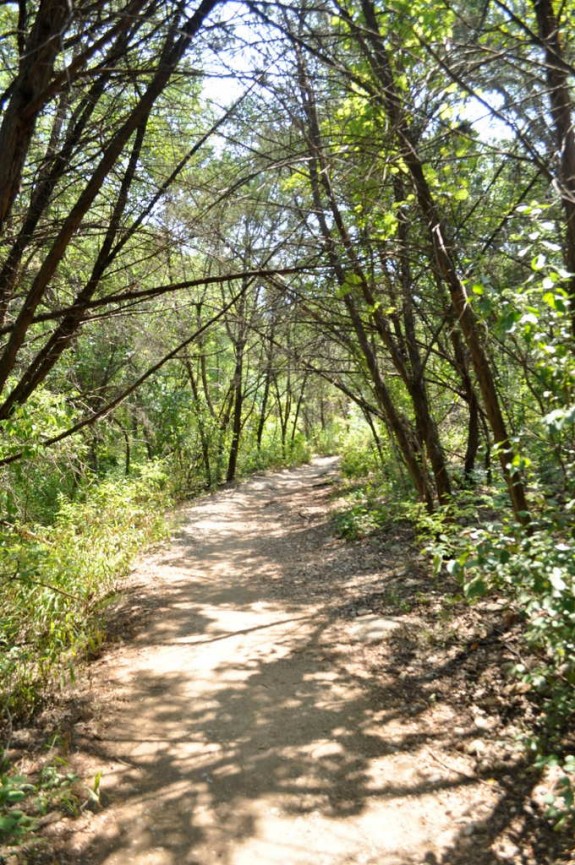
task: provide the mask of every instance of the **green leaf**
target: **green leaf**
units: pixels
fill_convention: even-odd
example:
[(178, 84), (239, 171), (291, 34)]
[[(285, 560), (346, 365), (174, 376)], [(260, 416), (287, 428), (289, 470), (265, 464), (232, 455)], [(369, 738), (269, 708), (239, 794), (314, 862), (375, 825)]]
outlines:
[(483, 577), (478, 576), (465, 584), (464, 591), (465, 597), (470, 600), (482, 597), (487, 594), (488, 588), (487, 584)]
[(542, 420), (543, 424), (551, 431), (558, 432), (562, 430), (565, 424), (573, 424), (575, 421), (575, 405), (571, 405), (573, 406), (553, 410), (543, 417)]
[(541, 253), (532, 259), (531, 264), (532, 269), (537, 272), (542, 270), (546, 263), (546, 256)]
[(346, 274), (343, 284), (335, 292), (337, 298), (342, 298), (357, 289), (361, 284), (361, 279), (357, 274)]
[(567, 588), (567, 584), (563, 577), (563, 572), (561, 568), (557, 567), (553, 567), (551, 571), (549, 576), (549, 580), (552, 586), (557, 592), (561, 593)]
[(555, 294), (550, 291), (548, 291), (543, 294), (542, 298), (543, 302), (553, 309), (556, 309), (556, 298)]

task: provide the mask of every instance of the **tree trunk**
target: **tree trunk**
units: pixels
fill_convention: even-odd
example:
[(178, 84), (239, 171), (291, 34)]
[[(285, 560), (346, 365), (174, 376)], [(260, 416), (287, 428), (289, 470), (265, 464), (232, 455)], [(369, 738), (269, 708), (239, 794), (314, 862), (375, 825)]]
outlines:
[(291, 439), (291, 444), (293, 447), (297, 433), (297, 429), (305, 395), (308, 375), (306, 371), (304, 375), (296, 405), (292, 426)]
[[(74, 110), (66, 134), (62, 136), (62, 126), (69, 98), (68, 88), (62, 92), (54, 121), (50, 140), (42, 167), (32, 192), (27, 211), (18, 234), (0, 270), (0, 325), (4, 322), (7, 308), (16, 282), (23, 254), (32, 240), (34, 232), (42, 216), (46, 211), (57, 183), (69, 168), (69, 161), (82, 137), (106, 87), (116, 63), (126, 53), (129, 29), (127, 23), (128, 15), (105, 59), (104, 68)], [(148, 16), (143, 14), (138, 20), (138, 27), (143, 26)], [(135, 12), (143, 5), (139, 2), (131, 4)], [(132, 38), (135, 32), (131, 27), (130, 31)], [(61, 147), (57, 148), (63, 136)]]
[(197, 408), (197, 419), (204, 473), (207, 490), (212, 486), (212, 478), (210, 454), (209, 440), (204, 419), (202, 412), (198, 383), (195, 376), (191, 360), (187, 352), (184, 354), (184, 363), (188, 376), (193, 395)]
[(41, 0), (34, 23), (20, 59), (20, 67), (0, 129), (0, 231), (4, 227), (19, 189), (23, 170), (37, 121), (43, 102), (39, 98), (46, 89), (52, 77), (56, 58), (61, 48), (61, 38), (71, 18), (71, 7), (67, 0)]
[(226, 482), (230, 483), (235, 480), (242, 428), (243, 390), (243, 358), (244, 344), (242, 339), (236, 347), (236, 363), (233, 382), (232, 438), (229, 452), (226, 476)]
[[(101, 190), (102, 185), (122, 155), (125, 147), (135, 130), (144, 123), (157, 99), (161, 95), (194, 36), (219, 0), (202, 0), (192, 16), (182, 28), (178, 29), (174, 26), (167, 36), (157, 64), (157, 71), (134, 107), (107, 144), (102, 157), (62, 225), (51, 247), (37, 273), (16, 319), (9, 339), (0, 360), (0, 388), (4, 386), (13, 368), (35, 314), (48, 286), (63, 258), (73, 237)], [(46, 0), (40, 8), (63, 5), (68, 11), (68, 3), (64, 0)], [(2, 203), (2, 176), (0, 172), (0, 216)], [(5, 193), (6, 200), (13, 193)], [(51, 42), (58, 44), (55, 38)], [(4, 186), (10, 186), (7, 180)]]
[(544, 45), (547, 88), (551, 110), (556, 148), (559, 155), (559, 170), (558, 185), (564, 210), (566, 235), (565, 261), (566, 267), (570, 274), (568, 288), (571, 305), (570, 311), (573, 336), (575, 337), (575, 131), (573, 125), (573, 110), (570, 85), (573, 69), (564, 61), (559, 22), (554, 10), (552, 0), (533, 0), (537, 20), (539, 35)]
[(381, 101), (399, 143), (401, 155), (410, 174), (419, 208), (425, 220), (434, 256), (434, 266), (449, 292), (453, 309), (467, 345), (487, 416), (497, 448), (501, 468), (508, 490), (514, 514), (519, 522), (526, 524), (530, 521), (524, 480), (518, 464), (520, 460), (511, 443), (501, 408), (492, 368), (483, 344), (478, 323), (469, 303), (465, 287), (460, 277), (450, 248), (446, 227), (441, 219), (424, 172), (403, 106), (402, 99), (397, 89), (388, 55), (379, 31), (375, 9), (372, 0), (361, 0), (362, 8), (369, 31), (367, 35), (374, 51), (368, 53), (368, 58), (381, 86)]
[(409, 256), (409, 222), (402, 203), (405, 199), (402, 179), (398, 175), (394, 182), (394, 192), (397, 207), (400, 273), (400, 278), (403, 303), (402, 315), (405, 332), (405, 341), (410, 363), (410, 374), (406, 375), (405, 382), (412, 399), (419, 437), (424, 441), (432, 468), (438, 496), (440, 503), (444, 504), (451, 498), (451, 485), (444, 452), (440, 441), (438, 428), (431, 411), (424, 375), (424, 368), (417, 339), (412, 294), (412, 277)]
[(29, 397), (44, 380), (72, 341), (85, 315), (87, 305), (97, 290), (108, 263), (108, 256), (116, 236), (128, 199), (129, 190), (134, 179), (142, 145), (144, 140), (146, 125), (144, 121), (136, 133), (130, 157), (102, 246), (95, 261), (90, 278), (82, 290), (75, 298), (72, 311), (65, 315), (45, 344), (22, 374), (18, 383), (0, 407), (0, 420), (7, 418), (17, 405), (25, 403)]
[(264, 375), (264, 388), (261, 401), (259, 416), (256, 434), (256, 442), (257, 452), (261, 451), (264, 428), (267, 417), (267, 409), (273, 372), (274, 346), (275, 318), (272, 317), (268, 343), (266, 365)]
[[(351, 293), (348, 289), (343, 298), (374, 388), (375, 395), (390, 434), (394, 436), (418, 495), (431, 512), (434, 507), (433, 495), (418, 442), (409, 427), (409, 423), (399, 414), (384, 380), (374, 351)], [(309, 128), (309, 145), (311, 156), (309, 163), (310, 183), (315, 212), (326, 247), (328, 256), (341, 289), (346, 290), (346, 272), (339, 257), (323, 207), (321, 191), (322, 186), (328, 193), (328, 198), (334, 200), (329, 191), (329, 176), (323, 157), (319, 126), (314, 99), (302, 61), (300, 61), (299, 75), (300, 90)], [(334, 217), (337, 221), (338, 213), (337, 208)]]

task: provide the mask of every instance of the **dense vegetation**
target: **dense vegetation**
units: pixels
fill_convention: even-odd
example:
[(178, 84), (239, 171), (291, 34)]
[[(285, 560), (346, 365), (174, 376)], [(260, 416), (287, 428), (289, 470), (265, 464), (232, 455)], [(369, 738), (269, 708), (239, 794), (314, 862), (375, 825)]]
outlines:
[(575, 563), (573, 541), (575, 414), (575, 134), (573, 126), (574, 26), (570, 4), (541, 0), (478, 2), (409, 0), (298, 3), (153, 0), (29, 0), (0, 5), (0, 103), (0, 511), (0, 699), (5, 721), (32, 710), (60, 669), (99, 642), (98, 612), (137, 547), (159, 534), (158, 508), (261, 467), (303, 460), (313, 451), (343, 451), (346, 471), (369, 476), (369, 496), (350, 507), (348, 530), (358, 514), (367, 528), (378, 524), (374, 500), (427, 526), (434, 563), (460, 577), (469, 599), (493, 590), (509, 595), (522, 617), (535, 662), (519, 671), (546, 709), (547, 724), (530, 739), (537, 760), (563, 763), (567, 806), (573, 761), (564, 754), (564, 730), (575, 708)]

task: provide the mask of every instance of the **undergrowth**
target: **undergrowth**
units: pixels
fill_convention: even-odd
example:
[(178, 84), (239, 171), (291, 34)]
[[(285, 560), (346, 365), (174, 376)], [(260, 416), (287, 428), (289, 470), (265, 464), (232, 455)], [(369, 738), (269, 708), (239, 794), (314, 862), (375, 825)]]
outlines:
[(70, 771), (66, 759), (59, 756), (49, 755), (42, 766), (32, 775), (21, 774), (11, 771), (7, 761), (0, 762), (0, 845), (5, 849), (16, 849), (24, 842), (28, 842), (41, 824), (43, 817), (55, 811), (71, 816), (78, 816), (84, 810), (98, 805), (100, 800), (100, 787), (101, 773), (97, 774), (90, 785), (82, 783), (76, 774)]
[(245, 453), (241, 453), (238, 470), (238, 477), (245, 477), (255, 472), (272, 469), (297, 466), (309, 461), (312, 455), (310, 446), (300, 433), (282, 445), (279, 435), (265, 435), (260, 448), (251, 450)]
[[(165, 536), (167, 526), (164, 514), (170, 502), (168, 478), (159, 464), (147, 464), (134, 478), (108, 479), (89, 485), (75, 502), (61, 496), (52, 525), (41, 525), (4, 521), (0, 528), (0, 573), (3, 587), (0, 597), (0, 722), (5, 756), (13, 723), (29, 718), (46, 697), (67, 681), (73, 681), (78, 662), (98, 650), (104, 638), (102, 627), (102, 610), (138, 552), (146, 545)], [(15, 769), (0, 751), (0, 843), (18, 845), (35, 827), (38, 816), (53, 808), (75, 814), (81, 806), (74, 788), (75, 777), (51, 761), (33, 778)], [(94, 790), (82, 793), (88, 798), (97, 794), (97, 781)]]
[(422, 504), (390, 497), (386, 486), (364, 479), (342, 489), (342, 505), (334, 517), (334, 530), (339, 537), (354, 541), (397, 521), (409, 520), (414, 527), (419, 545), (429, 557), (433, 573), (437, 576), (444, 570), (459, 581), (463, 595), (470, 604), (492, 593), (506, 598), (521, 621), (526, 660), (518, 662), (509, 672), (525, 686), (538, 709), (536, 726), (525, 730), (523, 743), (535, 768), (552, 770), (556, 779), (553, 793), (548, 796), (548, 815), (559, 829), (575, 823), (575, 762), (572, 733), (575, 716), (575, 542), (563, 516), (557, 519), (555, 512), (540, 510), (539, 521), (527, 529), (509, 519), (497, 521), (492, 518), (500, 509), (499, 492), (463, 491), (447, 505), (430, 514)]
[(333, 520), (334, 532), (337, 536), (349, 541), (358, 540), (383, 527), (390, 521), (390, 510), (382, 497), (380, 488), (369, 484), (364, 485), (356, 485), (343, 494), (344, 503), (334, 515)]
[(538, 722), (525, 732), (523, 742), (536, 768), (552, 768), (557, 778), (554, 792), (548, 796), (549, 815), (558, 828), (575, 823), (575, 757), (570, 751), (573, 746), (572, 731), (575, 718), (575, 543), (562, 515), (540, 509), (538, 520), (525, 527), (509, 519), (482, 521), (481, 509), (495, 510), (488, 496), (466, 493), (431, 516), (419, 507), (412, 507), (412, 516), (425, 550), (432, 558), (435, 575), (443, 569), (458, 580), (469, 604), (492, 593), (505, 597), (521, 620), (526, 659), (515, 664), (510, 673), (524, 684), (538, 708)]
[(165, 531), (164, 511), (168, 504), (167, 479), (160, 467), (152, 464), (143, 469), (137, 478), (104, 480), (87, 488), (79, 501), (61, 497), (53, 525), (43, 526), (4, 521), (0, 528), (0, 572), (2, 583), (0, 599), (0, 709), (5, 717), (26, 717), (37, 707), (47, 688), (52, 688), (65, 678), (72, 678), (78, 658), (96, 651), (102, 639), (100, 616), (102, 605), (120, 578), (125, 575), (134, 556), (144, 545), (161, 537)]

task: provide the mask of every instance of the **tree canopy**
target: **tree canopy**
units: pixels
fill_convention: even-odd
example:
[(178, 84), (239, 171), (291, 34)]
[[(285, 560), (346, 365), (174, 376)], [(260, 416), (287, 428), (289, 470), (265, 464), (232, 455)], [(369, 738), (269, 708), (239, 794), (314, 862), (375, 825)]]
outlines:
[(533, 642), (546, 646), (541, 688), (560, 670), (573, 708), (575, 617), (572, 523), (575, 446), (575, 147), (573, 91), (575, 21), (570, 4), (551, 0), (433, 0), (204, 1), (192, 3), (175, 0), (23, 0), (0, 5), (0, 417), (1, 523), (11, 544), (23, 525), (53, 525), (63, 501), (82, 503), (95, 484), (140, 475), (150, 464), (163, 466), (178, 497), (211, 487), (259, 467), (303, 458), (313, 450), (337, 450), (359, 424), (369, 435), (370, 467), (380, 483), (429, 515), (459, 514), (470, 501), (491, 515), (491, 527), (476, 522), (465, 543), (452, 537), (438, 555), (464, 580), (470, 596), (502, 584), (524, 605)]

